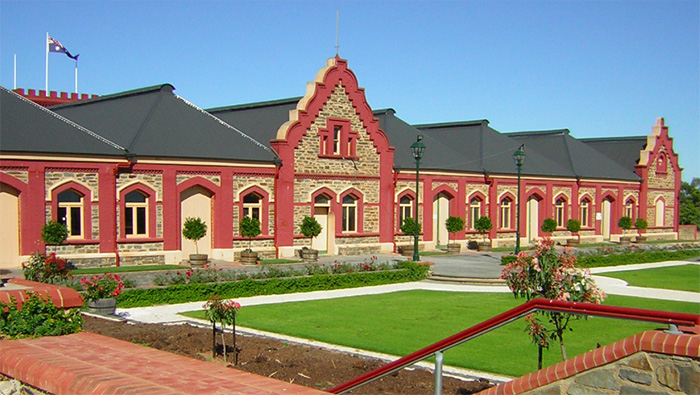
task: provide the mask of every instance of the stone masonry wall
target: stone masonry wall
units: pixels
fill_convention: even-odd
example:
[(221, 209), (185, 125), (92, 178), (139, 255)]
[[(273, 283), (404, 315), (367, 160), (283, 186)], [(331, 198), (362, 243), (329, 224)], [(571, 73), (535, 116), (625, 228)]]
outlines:
[(640, 352), (614, 363), (583, 372), (568, 379), (560, 381), (526, 392), (527, 395), (575, 394), (640, 395), (671, 394), (697, 394), (700, 387), (700, 363), (698, 359), (652, 353)]

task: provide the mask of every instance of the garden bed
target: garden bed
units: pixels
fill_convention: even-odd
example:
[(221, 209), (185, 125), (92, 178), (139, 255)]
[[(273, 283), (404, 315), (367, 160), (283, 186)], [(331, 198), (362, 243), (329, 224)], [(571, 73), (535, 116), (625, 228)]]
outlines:
[[(292, 344), (274, 339), (237, 334), (237, 345), (241, 350), (237, 369), (309, 387), (326, 390), (355, 378), (386, 363), (382, 361), (304, 345)], [(89, 317), (85, 317), (84, 330), (189, 357), (235, 367), (223, 361), (222, 357), (212, 360), (211, 328), (199, 328), (187, 325), (132, 324)], [(422, 369), (404, 370), (355, 390), (351, 394), (434, 394), (434, 377), (432, 372)], [(448, 377), (443, 377), (443, 394), (470, 394), (478, 392), (493, 385), (485, 380), (464, 381)], [(230, 333), (226, 339), (230, 346)]]

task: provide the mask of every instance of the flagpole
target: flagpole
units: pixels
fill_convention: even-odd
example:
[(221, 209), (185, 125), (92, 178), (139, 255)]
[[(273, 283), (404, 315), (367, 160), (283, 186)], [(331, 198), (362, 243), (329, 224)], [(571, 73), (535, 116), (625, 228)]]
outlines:
[(15, 53), (14, 55), (14, 75), (13, 90), (17, 88), (17, 58)]
[(78, 91), (78, 60), (76, 57), (75, 62), (75, 92), (77, 95)]
[(49, 47), (48, 45), (49, 35), (47, 31), (46, 36), (45, 46), (46, 48), (46, 56), (45, 77), (45, 91), (48, 92), (48, 80), (49, 60)]

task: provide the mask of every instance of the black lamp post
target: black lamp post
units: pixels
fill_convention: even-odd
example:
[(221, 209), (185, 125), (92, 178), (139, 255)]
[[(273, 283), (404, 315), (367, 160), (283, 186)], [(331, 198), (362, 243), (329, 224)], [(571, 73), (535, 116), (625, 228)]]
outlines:
[(414, 218), (416, 225), (414, 232), (414, 248), (413, 261), (418, 263), (419, 259), (419, 252), (418, 239), (419, 235), (418, 226), (418, 213), (419, 179), (419, 175), (420, 161), (422, 157), (426, 147), (421, 141), (423, 136), (418, 134), (417, 141), (410, 146), (411, 151), (414, 158), (416, 162), (416, 192), (414, 210)]
[(521, 173), (521, 169), (523, 165), (525, 157), (524, 148), (524, 143), (513, 155), (514, 161), (517, 167), (517, 190), (516, 225), (516, 241), (515, 254), (517, 255), (520, 251), (520, 197)]

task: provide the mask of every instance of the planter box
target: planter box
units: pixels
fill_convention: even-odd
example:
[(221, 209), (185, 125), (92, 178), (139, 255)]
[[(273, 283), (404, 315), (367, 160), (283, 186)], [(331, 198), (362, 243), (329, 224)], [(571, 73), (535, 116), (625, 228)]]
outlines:
[(304, 262), (317, 262), (318, 260), (318, 250), (308, 249), (302, 249), (301, 252), (301, 256)]
[(491, 243), (489, 242), (479, 242), (478, 245), (478, 251), (486, 252), (491, 251)]
[(258, 254), (257, 252), (247, 251), (249, 252), (243, 251), (245, 252), (241, 252), (241, 264), (246, 265), (257, 265), (258, 259)]
[(106, 299), (87, 300), (86, 304), (89, 312), (102, 315), (114, 315), (116, 308), (116, 298), (104, 298)]
[(200, 268), (205, 266), (208, 262), (208, 255), (206, 254), (190, 254), (189, 257), (189, 262), (191, 267), (196, 268)]
[(450, 253), (459, 253), (461, 250), (461, 245), (457, 243), (452, 243), (454, 244), (447, 244), (447, 252)]
[(402, 256), (412, 257), (414, 253), (414, 246), (412, 245), (406, 245), (402, 246), (399, 246), (400, 252)]
[(576, 238), (572, 239), (567, 239), (567, 246), (574, 247), (578, 246), (579, 244), (579, 240)]

